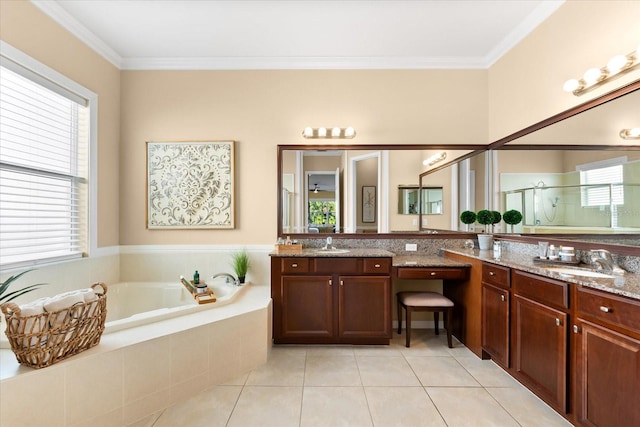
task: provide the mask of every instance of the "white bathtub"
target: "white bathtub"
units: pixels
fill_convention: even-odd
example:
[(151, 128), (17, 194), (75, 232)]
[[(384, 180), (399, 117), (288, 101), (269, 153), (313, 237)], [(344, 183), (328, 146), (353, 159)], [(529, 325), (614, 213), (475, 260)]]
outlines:
[(147, 282), (124, 282), (108, 286), (107, 297), (107, 315), (105, 327), (105, 334), (188, 314), (202, 310), (213, 309), (230, 303), (238, 297), (247, 286), (235, 286), (221, 281), (214, 284), (209, 284), (209, 288), (213, 291), (216, 297), (216, 303), (198, 304), (187, 290), (180, 283), (172, 282), (167, 283)]
[[(229, 304), (239, 297), (247, 285), (237, 286), (225, 283), (221, 280), (213, 284), (208, 284), (216, 296), (216, 302), (199, 305), (182, 284), (175, 282), (124, 282), (108, 285), (107, 296), (107, 317), (103, 334), (114, 332), (181, 316), (203, 310), (213, 309)], [(0, 333), (0, 348), (5, 349), (11, 348), (5, 333)]]

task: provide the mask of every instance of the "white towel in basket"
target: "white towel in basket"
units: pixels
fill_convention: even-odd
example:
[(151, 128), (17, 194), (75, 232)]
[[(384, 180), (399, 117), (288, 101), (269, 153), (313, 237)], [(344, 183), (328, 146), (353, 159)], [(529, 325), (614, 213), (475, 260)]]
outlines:
[[(77, 304), (84, 304), (85, 300), (82, 293), (76, 291), (58, 295), (48, 299), (44, 304), (45, 311), (50, 312), (54, 312), (70, 308)], [(50, 327), (57, 327), (61, 326), (67, 322), (69, 317), (73, 313), (70, 311), (65, 311), (57, 314), (50, 319)]]
[[(20, 316), (21, 318), (39, 315), (44, 313), (44, 302), (49, 298), (42, 298), (20, 306)], [(30, 318), (25, 320), (24, 330), (24, 334), (37, 334), (43, 331), (46, 327), (45, 316), (41, 316), (36, 318)], [(39, 345), (43, 345), (46, 343), (46, 339), (39, 343), (39, 337), (35, 336), (30, 339), (28, 345), (23, 344), (24, 347), (31, 347)], [(19, 322), (19, 319), (14, 319), (11, 321)]]

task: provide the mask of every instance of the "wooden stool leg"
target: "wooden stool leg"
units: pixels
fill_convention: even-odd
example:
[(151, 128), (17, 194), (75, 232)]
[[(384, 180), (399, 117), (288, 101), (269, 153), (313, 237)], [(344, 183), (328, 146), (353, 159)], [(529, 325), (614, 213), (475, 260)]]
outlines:
[(398, 298), (397, 307), (397, 311), (398, 317), (397, 315), (398, 321), (398, 332), (399, 336), (401, 334), (402, 322), (402, 307), (400, 302)]
[(406, 347), (409, 348), (410, 346), (411, 324), (411, 309), (409, 306), (405, 306), (406, 312)]
[(434, 315), (435, 331), (435, 335), (439, 335), (439, 312), (435, 311), (434, 310)]
[(451, 321), (453, 314), (453, 310), (450, 308), (444, 312), (444, 318), (445, 326), (447, 333), (447, 338), (448, 346), (449, 348), (453, 348), (452, 341), (452, 332)]

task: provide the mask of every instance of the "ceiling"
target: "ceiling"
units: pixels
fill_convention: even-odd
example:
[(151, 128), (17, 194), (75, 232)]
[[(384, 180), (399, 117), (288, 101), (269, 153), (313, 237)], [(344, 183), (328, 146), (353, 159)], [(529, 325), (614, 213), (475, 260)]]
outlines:
[(124, 69), (414, 69), (437, 68), (487, 68), (555, 11), (564, 2), (557, 0), (350, 0), (279, 0), (190, 1), (186, 0), (30, 0), (39, 8), (119, 68)]

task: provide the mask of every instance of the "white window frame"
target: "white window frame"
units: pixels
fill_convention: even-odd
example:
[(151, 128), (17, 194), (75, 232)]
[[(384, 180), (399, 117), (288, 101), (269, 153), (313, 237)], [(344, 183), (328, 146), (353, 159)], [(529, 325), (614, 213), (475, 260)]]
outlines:
[[(88, 228), (87, 257), (97, 251), (97, 192), (98, 184), (97, 180), (98, 172), (97, 149), (98, 127), (98, 95), (90, 90), (72, 80), (5, 42), (0, 40), (0, 55), (51, 82), (87, 100), (89, 109), (89, 152), (88, 217)], [(2, 270), (9, 270), (18, 267), (49, 264), (57, 261), (49, 259), (42, 259), (2, 266)]]
[[(620, 167), (623, 174), (624, 172), (623, 167), (627, 162), (627, 157), (625, 156), (584, 164), (577, 165), (576, 170), (580, 172), (580, 185), (592, 185), (583, 181), (584, 174), (590, 172), (588, 171), (613, 167)], [(589, 188), (584, 188), (581, 192), (581, 205), (584, 207), (598, 207), (595, 205), (589, 204), (588, 194)], [(610, 194), (610, 204), (613, 205), (624, 204), (624, 194), (623, 189), (619, 189), (622, 191), (622, 200), (616, 203), (611, 200), (612, 195)], [(619, 182), (611, 182), (606, 184), (623, 185), (623, 179)]]

